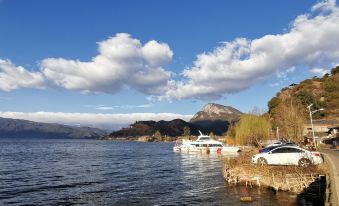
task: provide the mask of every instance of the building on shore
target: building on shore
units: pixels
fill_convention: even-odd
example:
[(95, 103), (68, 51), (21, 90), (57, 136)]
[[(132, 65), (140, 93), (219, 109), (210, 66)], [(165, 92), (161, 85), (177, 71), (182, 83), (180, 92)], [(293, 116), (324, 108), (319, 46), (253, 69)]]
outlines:
[[(338, 132), (338, 128), (337, 130), (334, 129), (339, 127), (339, 120), (313, 120), (313, 128), (315, 133), (317, 134), (321, 134), (324, 136), (326, 136), (326, 132), (328, 135), (329, 130), (332, 129), (334, 133), (335, 132)], [(312, 126), (310, 122), (308, 122), (308, 123), (304, 125), (304, 128), (303, 135), (307, 136), (311, 135), (312, 137)]]

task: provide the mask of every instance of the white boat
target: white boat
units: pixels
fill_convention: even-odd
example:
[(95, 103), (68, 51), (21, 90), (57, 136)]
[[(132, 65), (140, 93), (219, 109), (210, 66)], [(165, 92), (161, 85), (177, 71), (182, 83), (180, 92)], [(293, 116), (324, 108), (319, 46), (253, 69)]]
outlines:
[(228, 146), (219, 141), (213, 140), (210, 136), (204, 135), (199, 131), (200, 135), (199, 135), (197, 140), (195, 141), (187, 140), (183, 139), (182, 143), (180, 145), (177, 141), (173, 149), (174, 151), (178, 152), (182, 151), (193, 152), (203, 152), (210, 153), (235, 152), (239, 152), (241, 148), (234, 146)]

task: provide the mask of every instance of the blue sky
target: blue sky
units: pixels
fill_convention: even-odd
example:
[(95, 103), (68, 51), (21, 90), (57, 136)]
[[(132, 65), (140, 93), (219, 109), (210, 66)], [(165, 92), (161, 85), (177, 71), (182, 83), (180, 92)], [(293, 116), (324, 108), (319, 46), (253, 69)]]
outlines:
[[(130, 121), (134, 120), (132, 114), (139, 113), (154, 114), (149, 118), (160, 119), (168, 119), (164, 113), (170, 113), (187, 119), (207, 103), (214, 102), (232, 106), (246, 113), (256, 107), (266, 109), (267, 101), (271, 98), (282, 88), (315, 75), (320, 75), (338, 63), (338, 57), (334, 55), (339, 49), (339, 45), (314, 43), (312, 37), (312, 29), (320, 30), (318, 41), (332, 39), (339, 31), (331, 29), (333, 24), (339, 25), (337, 8), (334, 0), (324, 1), (296, 0), (274, 1), (269, 0), (253, 1), (238, 0), (222, 1), (193, 0), (179, 1), (114, 1), (65, 0), (53, 1), (33, 0), (29, 1), (11, 0), (1, 0), (0, 5), (0, 99), (1, 116), (55, 122), (55, 113), (73, 116), (84, 114), (130, 114)], [(137, 52), (129, 51), (122, 54), (120, 48), (126, 46), (136, 48)], [(320, 27), (314, 26), (320, 23), (329, 26)], [(45, 112), (38, 117), (35, 112)], [(77, 119), (69, 123), (76, 124)], [(260, 55), (269, 57), (261, 59)], [(297, 45), (307, 49), (302, 50)], [(266, 35), (273, 35), (271, 39)], [(231, 52), (232, 57), (227, 56)]]

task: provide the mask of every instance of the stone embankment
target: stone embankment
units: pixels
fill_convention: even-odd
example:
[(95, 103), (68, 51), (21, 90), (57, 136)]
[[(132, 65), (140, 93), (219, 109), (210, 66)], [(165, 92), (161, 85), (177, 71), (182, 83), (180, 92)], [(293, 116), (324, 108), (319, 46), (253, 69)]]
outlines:
[(271, 188), (277, 191), (286, 191), (295, 193), (299, 194), (311, 188), (326, 188), (326, 169), (322, 168), (325, 166), (311, 166), (306, 168), (302, 168), (297, 166), (259, 166), (251, 164), (250, 161), (251, 153), (248, 153), (237, 159), (232, 159), (225, 163), (223, 172), (226, 183), (231, 184), (243, 184), (247, 186), (255, 186)]
[[(225, 181), (230, 184), (244, 184), (247, 186), (255, 186), (272, 188), (277, 191), (279, 190), (291, 192), (299, 194), (309, 187), (322, 186), (325, 176), (322, 174), (315, 172), (302, 172), (297, 169), (294, 171), (289, 171), (288, 173), (282, 172), (269, 172), (269, 168), (265, 168), (258, 169), (256, 173), (252, 169), (238, 168), (231, 168), (225, 167), (224, 174)], [(280, 169), (285, 170), (284, 167)]]

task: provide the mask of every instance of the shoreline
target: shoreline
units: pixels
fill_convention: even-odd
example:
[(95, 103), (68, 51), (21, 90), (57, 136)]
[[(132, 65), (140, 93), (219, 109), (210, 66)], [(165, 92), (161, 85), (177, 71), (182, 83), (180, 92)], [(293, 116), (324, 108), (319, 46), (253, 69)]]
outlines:
[(236, 159), (229, 160), (224, 163), (223, 172), (225, 183), (231, 185), (243, 185), (251, 187), (255, 186), (255, 187), (272, 189), (277, 192), (280, 191), (288, 192), (298, 196), (309, 195), (310, 192), (319, 200), (325, 204), (327, 201), (327, 186), (330, 181), (326, 165), (314, 166), (303, 168), (295, 166), (258, 166), (250, 163), (250, 158), (253, 152), (246, 152)]

